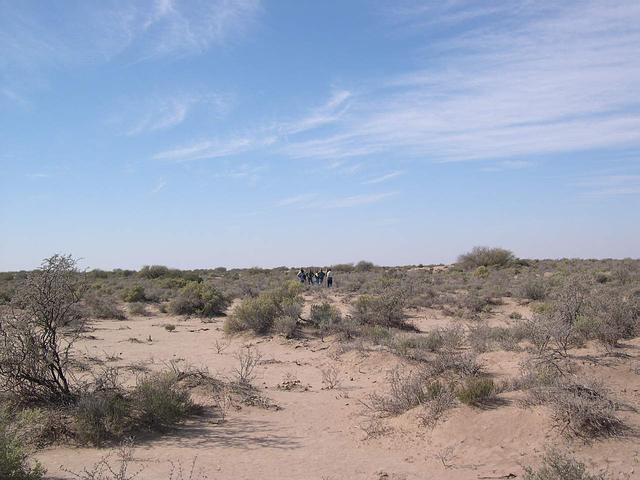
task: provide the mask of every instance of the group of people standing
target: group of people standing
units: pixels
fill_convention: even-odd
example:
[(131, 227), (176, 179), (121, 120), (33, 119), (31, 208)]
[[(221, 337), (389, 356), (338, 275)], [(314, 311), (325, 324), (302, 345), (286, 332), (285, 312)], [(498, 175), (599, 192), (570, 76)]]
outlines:
[(324, 285), (325, 277), (327, 281), (325, 286), (329, 287), (333, 287), (333, 274), (330, 268), (326, 273), (321, 269), (317, 272), (309, 271), (307, 272), (301, 267), (297, 274), (299, 280), (303, 285), (306, 281), (310, 285), (316, 284), (317, 285)]

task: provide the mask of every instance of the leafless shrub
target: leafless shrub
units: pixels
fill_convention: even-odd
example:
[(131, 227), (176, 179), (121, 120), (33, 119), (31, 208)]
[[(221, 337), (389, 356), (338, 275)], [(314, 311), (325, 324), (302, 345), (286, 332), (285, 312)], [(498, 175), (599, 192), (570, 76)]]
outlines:
[(477, 376), (482, 372), (482, 366), (477, 360), (477, 356), (470, 352), (461, 353), (453, 352), (447, 352), (443, 351), (438, 353), (432, 362), (427, 365), (427, 369), (431, 377), (437, 377), (448, 372), (460, 377)]
[(589, 438), (620, 435), (627, 430), (624, 424), (616, 415), (618, 404), (609, 398), (608, 393), (602, 384), (590, 381), (580, 382), (576, 381), (562, 380), (546, 386), (532, 388), (529, 392), (531, 403), (546, 404), (551, 408), (553, 422), (565, 434)]
[(365, 439), (374, 439), (382, 437), (387, 435), (392, 432), (392, 428), (384, 424), (381, 419), (377, 418), (370, 418), (359, 426), (365, 434)]
[(217, 339), (216, 339), (214, 344), (216, 351), (217, 354), (221, 354), (229, 347), (230, 343), (231, 342), (221, 342)]
[(322, 382), (325, 386), (324, 389), (334, 389), (340, 385), (339, 370), (337, 366), (333, 364), (321, 369), (322, 377)]
[(14, 394), (23, 401), (44, 401), (57, 403), (70, 401), (74, 396), (69, 370), (71, 345), (77, 337), (77, 332), (65, 336), (63, 330), (69, 327), (81, 318), (78, 306), (85, 288), (76, 266), (76, 261), (69, 256), (55, 255), (43, 261), (41, 268), (29, 274), (25, 282), (17, 292), (12, 313), (0, 317), (0, 389)]
[(447, 411), (454, 407), (456, 403), (456, 398), (453, 389), (437, 381), (431, 383), (428, 387), (429, 397), (430, 399), (422, 405), (422, 408), (418, 416), (423, 426), (434, 428), (444, 417)]
[(429, 395), (426, 387), (427, 383), (423, 372), (412, 371), (399, 367), (392, 370), (388, 377), (389, 390), (387, 394), (383, 395), (375, 393), (370, 395), (369, 398), (371, 409), (378, 414), (387, 415), (396, 415), (404, 412), (424, 403), (429, 400)]
[(70, 470), (61, 465), (61, 470), (71, 475), (78, 480), (132, 480), (138, 478), (144, 469), (144, 465), (131, 472), (131, 464), (133, 460), (133, 445), (132, 441), (125, 441), (116, 452), (116, 461), (112, 462), (112, 454), (104, 455), (98, 462), (92, 466), (84, 468), (81, 472), (77, 472)]
[(248, 347), (239, 349), (235, 356), (238, 361), (238, 365), (235, 369), (236, 376), (239, 383), (244, 384), (250, 384), (255, 377), (255, 369), (262, 359), (261, 353), (256, 349), (252, 347)]

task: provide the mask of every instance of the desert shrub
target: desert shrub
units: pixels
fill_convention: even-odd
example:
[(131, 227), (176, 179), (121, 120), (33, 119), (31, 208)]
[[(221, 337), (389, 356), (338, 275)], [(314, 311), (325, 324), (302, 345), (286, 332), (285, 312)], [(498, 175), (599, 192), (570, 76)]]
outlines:
[(85, 287), (77, 269), (75, 260), (69, 256), (55, 255), (44, 261), (39, 269), (29, 274), (16, 293), (14, 308), (11, 314), (3, 314), (0, 319), (0, 390), (11, 393), (24, 402), (69, 402), (74, 396), (69, 374), (70, 350), (76, 335), (66, 336), (62, 332), (78, 322), (82, 315), (79, 306)]
[(154, 279), (169, 275), (171, 271), (168, 267), (161, 265), (144, 265), (138, 273), (139, 277), (150, 279)]
[(406, 321), (406, 315), (404, 311), (405, 303), (404, 298), (400, 293), (390, 292), (379, 296), (361, 295), (352, 305), (352, 315), (356, 322), (362, 325), (377, 325), (385, 327), (406, 328), (410, 328)]
[(624, 424), (616, 415), (618, 404), (609, 398), (607, 390), (599, 383), (588, 381), (583, 382), (563, 381), (557, 381), (543, 386), (533, 387), (529, 392), (531, 402), (546, 404), (550, 407), (553, 421), (560, 428), (563, 433), (589, 438), (608, 436), (615, 436), (623, 433), (626, 429)]
[(194, 405), (191, 400), (189, 391), (178, 382), (178, 376), (173, 372), (159, 372), (140, 378), (131, 396), (132, 406), (137, 415), (137, 420), (141, 426), (154, 430), (163, 430), (179, 422), (193, 411)]
[(169, 308), (173, 313), (183, 315), (195, 315), (208, 318), (216, 316), (223, 315), (229, 305), (229, 300), (219, 291), (211, 285), (203, 283), (194, 282), (188, 282), (180, 291), (177, 297), (171, 301)]
[(139, 284), (130, 287), (125, 290), (122, 295), (123, 300), (130, 303), (135, 302), (142, 302), (147, 301), (147, 296), (145, 290), (143, 286)]
[(450, 373), (462, 378), (472, 376), (476, 376), (482, 373), (482, 365), (479, 363), (475, 354), (468, 352), (461, 353), (448, 351), (439, 351), (432, 361), (427, 366), (427, 370), (431, 376), (439, 376), (446, 373)]
[(474, 247), (470, 252), (460, 255), (458, 259), (458, 264), (465, 269), (472, 269), (480, 267), (488, 267), (492, 266), (503, 267), (513, 262), (516, 259), (511, 251), (500, 248), (478, 247)]
[(371, 262), (362, 260), (357, 263), (353, 269), (357, 272), (368, 272), (374, 269), (375, 265)]
[(616, 347), (619, 341), (623, 339), (630, 339), (637, 335), (639, 329), (640, 315), (640, 304), (631, 300), (625, 299), (612, 294), (598, 296), (595, 302), (593, 314), (589, 321), (583, 320), (579, 325), (583, 333), (592, 338), (596, 338), (608, 347)]
[(551, 450), (544, 455), (542, 465), (536, 470), (530, 467), (525, 467), (525, 471), (524, 480), (606, 480), (605, 476), (601, 474), (595, 475), (588, 472), (584, 464), (574, 459), (555, 450)]
[(276, 333), (283, 335), (287, 338), (291, 338), (295, 337), (298, 331), (299, 325), (299, 321), (297, 316), (284, 315), (276, 317), (274, 322), (273, 329)]
[(39, 480), (43, 478), (44, 470), (36, 461), (33, 465), (29, 462), (27, 449), (24, 444), (10, 419), (12, 415), (10, 415), (4, 407), (0, 411), (0, 478), (4, 480)]
[(483, 265), (478, 267), (474, 270), (474, 271), (473, 275), (478, 278), (483, 278), (483, 279), (488, 277), (490, 273), (489, 269), (485, 266)]
[(427, 385), (428, 401), (422, 405), (422, 410), (419, 414), (418, 417), (423, 425), (432, 428), (441, 420), (447, 411), (455, 406), (456, 402), (456, 398), (453, 389), (446, 385), (438, 381), (434, 381)]
[(422, 372), (412, 371), (408, 371), (402, 368), (396, 368), (390, 372), (388, 378), (389, 390), (387, 394), (382, 395), (378, 394), (371, 394), (369, 397), (371, 409), (379, 414), (394, 415), (400, 414), (424, 403), (430, 399), (426, 378)]
[(547, 295), (547, 288), (543, 280), (539, 278), (530, 278), (522, 285), (520, 293), (521, 297), (532, 300), (537, 301), (545, 299)]
[(477, 294), (476, 292), (470, 292), (464, 299), (462, 303), (464, 307), (473, 313), (477, 313), (488, 312), (492, 303), (492, 299), (489, 297)]
[(463, 385), (458, 388), (456, 396), (463, 403), (470, 405), (478, 405), (489, 400), (495, 396), (495, 386), (493, 380), (488, 378), (476, 377), (467, 377), (464, 382)]
[(255, 369), (261, 361), (262, 357), (261, 353), (256, 349), (250, 347), (246, 348), (242, 348), (237, 352), (235, 356), (238, 362), (235, 372), (237, 377), (237, 381), (241, 384), (250, 384), (255, 377)]
[(225, 320), (224, 328), (227, 333), (232, 333), (251, 329), (254, 333), (261, 335), (269, 333), (273, 327), (275, 320), (280, 317), (293, 317), (298, 318), (302, 308), (302, 300), (299, 296), (300, 284), (296, 282), (291, 282), (284, 286), (273, 290), (262, 292), (256, 297), (245, 298), (229, 318)]
[(104, 441), (121, 438), (127, 426), (130, 413), (130, 406), (128, 401), (120, 392), (112, 391), (93, 392), (80, 397), (75, 412), (75, 424), (77, 437), (82, 442), (100, 446)]
[(149, 314), (149, 312), (146, 307), (146, 304), (142, 302), (133, 302), (129, 304), (129, 313), (133, 315), (144, 316), (150, 315)]
[(122, 320), (126, 319), (126, 314), (117, 304), (115, 299), (111, 297), (106, 297), (94, 294), (92, 295), (87, 295), (85, 299), (85, 303), (89, 309), (89, 315), (99, 319), (113, 319)]

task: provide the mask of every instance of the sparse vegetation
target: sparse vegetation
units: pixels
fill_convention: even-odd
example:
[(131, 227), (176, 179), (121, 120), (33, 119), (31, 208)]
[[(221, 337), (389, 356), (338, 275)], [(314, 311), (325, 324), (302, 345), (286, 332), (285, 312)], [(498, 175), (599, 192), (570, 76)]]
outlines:
[(525, 467), (525, 471), (524, 480), (606, 480), (607, 477), (601, 474), (592, 474), (588, 472), (586, 466), (582, 463), (556, 450), (549, 450), (544, 457), (542, 464), (539, 469), (535, 470), (531, 467)]

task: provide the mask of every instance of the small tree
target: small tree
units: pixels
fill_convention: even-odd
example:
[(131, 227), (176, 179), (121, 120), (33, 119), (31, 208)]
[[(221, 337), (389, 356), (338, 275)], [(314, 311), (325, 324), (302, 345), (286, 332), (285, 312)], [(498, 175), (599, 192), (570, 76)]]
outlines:
[(85, 290), (85, 285), (77, 269), (77, 262), (71, 256), (55, 255), (44, 260), (40, 268), (30, 273), (17, 291), (12, 304), (11, 312), (0, 318), (0, 390), (14, 394), (23, 401), (52, 402), (58, 403), (71, 400), (73, 396), (69, 375), (70, 350), (76, 335), (65, 336), (62, 330), (71, 326), (81, 318), (80, 300)]

